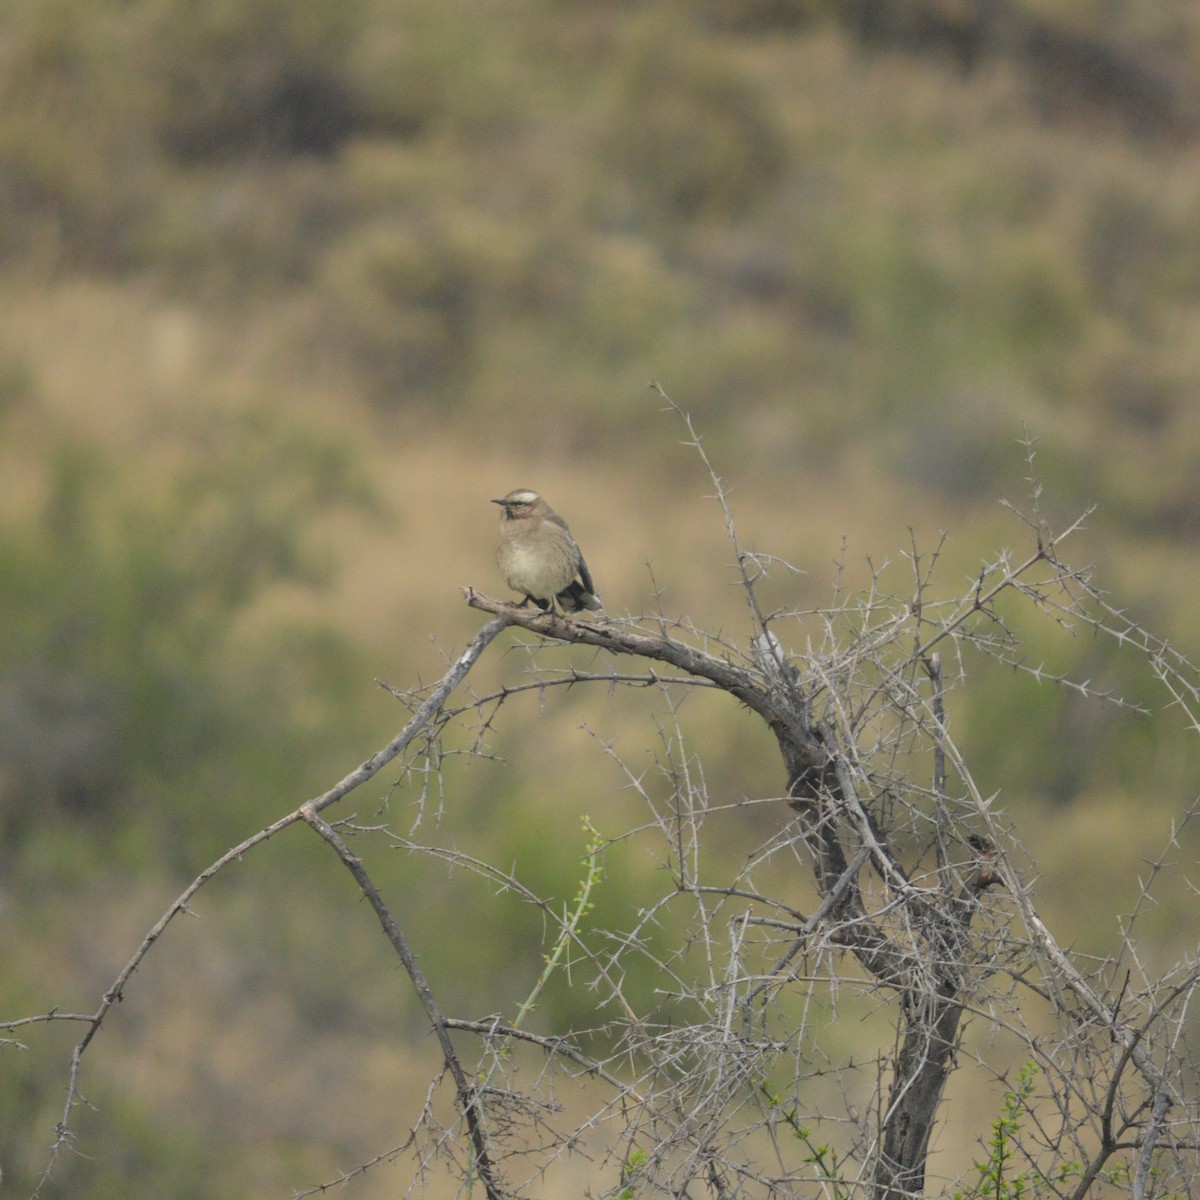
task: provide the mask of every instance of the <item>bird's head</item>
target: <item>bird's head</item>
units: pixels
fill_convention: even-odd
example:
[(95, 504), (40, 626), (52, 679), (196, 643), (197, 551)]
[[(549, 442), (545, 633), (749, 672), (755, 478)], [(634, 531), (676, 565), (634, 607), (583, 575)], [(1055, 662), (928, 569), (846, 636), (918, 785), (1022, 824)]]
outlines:
[(491, 501), (502, 507), (502, 519), (519, 519), (528, 517), (547, 508), (545, 503), (537, 493), (529, 489), (521, 488), (512, 491), (502, 498)]

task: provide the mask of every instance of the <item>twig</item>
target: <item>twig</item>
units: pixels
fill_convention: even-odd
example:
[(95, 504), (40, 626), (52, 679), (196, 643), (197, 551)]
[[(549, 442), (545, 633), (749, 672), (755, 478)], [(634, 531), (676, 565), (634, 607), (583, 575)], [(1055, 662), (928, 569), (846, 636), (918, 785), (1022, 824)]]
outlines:
[(474, 1166), (490, 1200), (503, 1200), (503, 1194), (497, 1180), (489, 1152), (484, 1124), (484, 1114), (478, 1092), (469, 1083), (449, 1037), (447, 1022), (405, 937), (359, 858), (354, 855), (333, 828), (318, 815), (314, 804), (305, 804), (300, 811), (304, 820), (332, 847), (349, 871), (374, 910), (384, 931), (406, 970), (439, 1042), (445, 1064), (455, 1084), (459, 1107), (466, 1119), (474, 1151)]

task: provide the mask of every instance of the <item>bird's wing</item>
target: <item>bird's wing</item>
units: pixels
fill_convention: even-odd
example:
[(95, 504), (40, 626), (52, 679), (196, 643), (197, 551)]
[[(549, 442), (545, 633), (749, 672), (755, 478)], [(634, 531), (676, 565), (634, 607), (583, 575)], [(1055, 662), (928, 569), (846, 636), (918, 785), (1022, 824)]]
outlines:
[(586, 563), (580, 553), (579, 564), (579, 576), (587, 592), (593, 596), (596, 595), (594, 584)]

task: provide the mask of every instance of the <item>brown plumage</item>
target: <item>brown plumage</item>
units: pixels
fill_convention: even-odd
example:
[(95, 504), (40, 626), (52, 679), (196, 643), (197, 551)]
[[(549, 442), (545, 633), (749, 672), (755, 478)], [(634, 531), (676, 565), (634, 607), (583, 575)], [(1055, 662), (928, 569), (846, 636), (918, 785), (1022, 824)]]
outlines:
[(587, 565), (565, 521), (536, 493), (520, 487), (493, 502), (501, 507), (500, 536), (496, 554), (497, 563), (509, 587), (544, 610), (552, 608), (556, 599), (566, 613), (601, 609)]

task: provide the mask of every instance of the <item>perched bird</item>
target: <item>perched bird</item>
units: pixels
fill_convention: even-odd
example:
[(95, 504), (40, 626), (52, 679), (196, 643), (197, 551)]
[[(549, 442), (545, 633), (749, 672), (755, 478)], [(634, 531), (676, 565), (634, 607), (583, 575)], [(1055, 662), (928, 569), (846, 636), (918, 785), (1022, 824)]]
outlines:
[(496, 553), (497, 564), (508, 585), (525, 596), (522, 604), (530, 600), (542, 610), (553, 609), (556, 598), (565, 613), (602, 609), (587, 565), (566, 523), (537, 493), (525, 488), (519, 488), (492, 502), (501, 506), (500, 535)]

